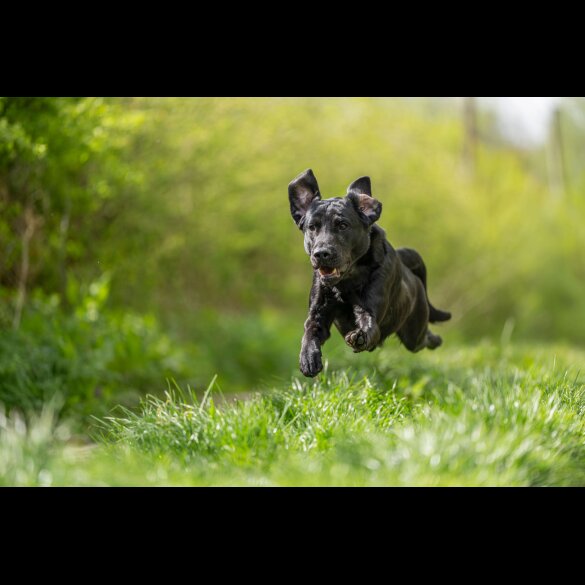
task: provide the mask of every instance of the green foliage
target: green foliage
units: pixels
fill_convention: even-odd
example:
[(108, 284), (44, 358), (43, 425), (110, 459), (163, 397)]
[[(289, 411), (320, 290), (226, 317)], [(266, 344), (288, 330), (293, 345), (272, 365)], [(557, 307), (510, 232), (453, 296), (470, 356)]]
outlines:
[(145, 389), (155, 392), (161, 387), (166, 376), (183, 380), (189, 371), (186, 353), (172, 346), (170, 339), (161, 332), (154, 318), (126, 312), (104, 311), (103, 306), (107, 298), (107, 278), (93, 283), (84, 291), (77, 291), (78, 304), (72, 314), (60, 310), (57, 296), (44, 297), (39, 294), (35, 296), (19, 330), (5, 332), (0, 338), (0, 403), (10, 410), (15, 409), (26, 412), (40, 411), (47, 402), (57, 399), (63, 402), (62, 413), (66, 415), (106, 412), (116, 403), (134, 404)]
[[(140, 178), (130, 160), (119, 155), (127, 148), (129, 138), (142, 122), (141, 115), (124, 106), (124, 101), (108, 102), (102, 98), (5, 98), (0, 98), (0, 250), (5, 251), (0, 258), (0, 284), (13, 289), (19, 279), (26, 278), (29, 285), (41, 285), (46, 292), (59, 291), (64, 298), (69, 267), (83, 261), (90, 265), (89, 276), (94, 277), (98, 274), (92, 254), (96, 231), (112, 221), (108, 205), (113, 198), (121, 201), (125, 187), (138, 184)], [(31, 268), (29, 274), (22, 276), (23, 235), (28, 227), (31, 231), (29, 256)]]
[(125, 208), (99, 245), (102, 266), (113, 273), (113, 301), (118, 304), (148, 310), (155, 305), (166, 322), (184, 336), (195, 337), (196, 331), (189, 328), (197, 319), (186, 317), (210, 309), (257, 314), (260, 307), (270, 307), (297, 320), (304, 310), (311, 274), (300, 236), (289, 215), (286, 185), (297, 173), (310, 166), (316, 172), (324, 196), (342, 195), (351, 180), (366, 173), (372, 177), (374, 193), (384, 205), (381, 222), (394, 246), (414, 246), (427, 261), (433, 303), (453, 311), (454, 319), (447, 330), (470, 340), (499, 334), (506, 323), (513, 324), (515, 337), (585, 341), (585, 335), (573, 315), (585, 312), (585, 301), (579, 293), (583, 279), (583, 231), (577, 227), (585, 213), (583, 197), (555, 198), (542, 171), (546, 161), (536, 158), (529, 162), (525, 153), (500, 144), (480, 144), (476, 172), (471, 175), (462, 163), (463, 130), (459, 112), (450, 107), (428, 108), (429, 103), (396, 99), (151, 99), (134, 101), (149, 122), (140, 136), (140, 167), (146, 189), (136, 192), (132, 206)]
[[(298, 233), (289, 216), (286, 185), (302, 169), (313, 167), (325, 196), (343, 194), (350, 180), (367, 173), (384, 208), (380, 222), (395, 246), (409, 245), (419, 250), (428, 264), (431, 296), (435, 304), (453, 311), (454, 319), (446, 331), (467, 340), (498, 335), (507, 322), (517, 338), (585, 341), (585, 335), (574, 315), (585, 312), (581, 284), (585, 275), (580, 255), (585, 243), (580, 224), (585, 212), (581, 191), (583, 171), (576, 156), (582, 141), (582, 101), (566, 102), (567, 163), (572, 177), (566, 197), (558, 198), (550, 190), (544, 153), (516, 151), (499, 141), (480, 142), (475, 173), (471, 174), (462, 163), (463, 127), (458, 109), (430, 100), (345, 98), (335, 99), (296, 98), (0, 98), (0, 282), (5, 288), (3, 313), (9, 313), (22, 272), (23, 233), (30, 222), (35, 226), (30, 245), (29, 290), (39, 288), (47, 294), (57, 292), (65, 303), (70, 280), (87, 284), (107, 272), (112, 278), (111, 305), (154, 314), (189, 342), (211, 333), (201, 331), (210, 311), (231, 313), (228, 320), (250, 320), (266, 307), (281, 314), (293, 327), (304, 311), (311, 273)], [(482, 127), (495, 122), (482, 114)]]
[(182, 347), (189, 348), (193, 374), (193, 385), (201, 387), (217, 373), (220, 386), (229, 392), (254, 390), (272, 385), (275, 380), (282, 381), (289, 378), (291, 373), (297, 369), (300, 339), (303, 331), (303, 315), (301, 314), (296, 322), (285, 317), (273, 310), (264, 310), (255, 315), (230, 313), (224, 314), (217, 311), (207, 310), (185, 317), (182, 327), (190, 333), (182, 342)]

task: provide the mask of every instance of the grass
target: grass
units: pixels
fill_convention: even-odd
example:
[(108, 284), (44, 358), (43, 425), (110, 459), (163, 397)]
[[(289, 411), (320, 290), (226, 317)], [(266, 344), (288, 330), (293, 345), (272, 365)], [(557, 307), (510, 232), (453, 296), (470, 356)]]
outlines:
[(311, 381), (295, 376), (291, 382), (241, 401), (224, 400), (214, 380), (203, 394), (171, 387), (162, 398), (146, 397), (137, 410), (119, 408), (109, 418), (100, 420), (96, 427), (97, 445), (78, 445), (48, 409), (27, 422), (14, 413), (0, 418), (0, 485), (253, 485), (564, 486), (585, 485), (585, 379), (578, 365), (585, 362), (585, 352), (561, 346), (519, 346), (482, 344), (472, 347), (443, 347), (438, 351), (412, 355), (395, 346), (370, 355), (348, 356), (344, 368), (328, 371)]

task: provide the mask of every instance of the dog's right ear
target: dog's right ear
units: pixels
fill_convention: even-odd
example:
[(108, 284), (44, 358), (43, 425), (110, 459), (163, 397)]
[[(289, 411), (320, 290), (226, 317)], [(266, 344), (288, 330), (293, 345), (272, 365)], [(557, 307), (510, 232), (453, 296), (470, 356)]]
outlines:
[(314, 200), (320, 199), (319, 187), (316, 179), (311, 169), (307, 169), (290, 182), (288, 186), (288, 190), (291, 214), (299, 229), (303, 227), (305, 215), (309, 207)]

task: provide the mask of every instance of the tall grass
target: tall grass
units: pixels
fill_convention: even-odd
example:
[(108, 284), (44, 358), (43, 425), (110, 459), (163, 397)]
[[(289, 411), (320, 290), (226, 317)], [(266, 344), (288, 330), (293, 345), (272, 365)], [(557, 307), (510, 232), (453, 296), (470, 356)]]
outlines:
[(583, 485), (585, 481), (585, 385), (581, 373), (568, 365), (573, 357), (583, 361), (584, 354), (561, 348), (501, 348), (485, 345), (411, 357), (402, 351), (388, 349), (371, 358), (354, 377), (342, 372), (327, 372), (314, 381), (293, 380), (291, 384), (244, 401), (222, 402), (211, 384), (203, 396), (189, 391), (169, 390), (164, 398), (147, 397), (138, 412), (126, 410), (104, 422), (105, 440), (157, 460), (171, 459), (197, 484), (336, 485)]
[(294, 379), (271, 391), (235, 399), (222, 395), (215, 380), (200, 392), (171, 386), (163, 397), (147, 396), (137, 410), (121, 407), (97, 423), (94, 433), (99, 444), (91, 446), (72, 439), (71, 430), (48, 409), (26, 420), (15, 413), (0, 416), (0, 485), (245, 485), (568, 486), (585, 485), (585, 380), (577, 365), (584, 362), (585, 353), (560, 346), (499, 346), (483, 344), (470, 348), (442, 347), (441, 352), (413, 355), (392, 347), (365, 358), (353, 375), (337, 370), (323, 373), (315, 380)]

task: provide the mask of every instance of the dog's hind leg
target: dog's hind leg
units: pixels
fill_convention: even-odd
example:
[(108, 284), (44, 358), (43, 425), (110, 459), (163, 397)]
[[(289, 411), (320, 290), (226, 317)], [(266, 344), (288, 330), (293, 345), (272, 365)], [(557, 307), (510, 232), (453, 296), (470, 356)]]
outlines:
[(428, 349), (434, 350), (442, 344), (442, 339), (440, 336), (433, 333), (427, 329), (426, 337), (425, 342)]
[(433, 350), (440, 346), (442, 343), (442, 339), (440, 336), (433, 333), (427, 328), (422, 333), (414, 331), (407, 326), (397, 332), (398, 337), (406, 348), (413, 353), (420, 351), (425, 348)]
[(407, 349), (412, 352), (417, 352), (425, 348), (434, 349), (440, 346), (442, 342), (441, 337), (433, 333), (428, 329), (429, 315), (429, 309), (425, 291), (424, 292), (423, 283), (417, 278), (409, 277), (415, 282), (416, 301), (410, 315), (397, 332), (399, 338)]
[(416, 250), (408, 248), (399, 248), (396, 251), (400, 259), (405, 266), (422, 281), (429, 308), (429, 322), (433, 323), (437, 322), (448, 321), (451, 317), (451, 313), (437, 309), (431, 304), (428, 298), (427, 283), (427, 278), (426, 267), (422, 258)]

